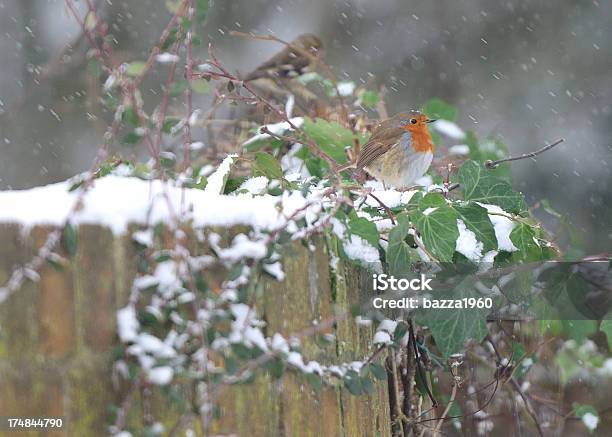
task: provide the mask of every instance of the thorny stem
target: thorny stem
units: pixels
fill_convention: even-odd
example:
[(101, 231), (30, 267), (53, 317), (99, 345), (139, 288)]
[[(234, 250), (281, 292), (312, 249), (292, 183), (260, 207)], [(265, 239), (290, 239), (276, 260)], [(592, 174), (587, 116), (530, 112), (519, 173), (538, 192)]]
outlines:
[[(102, 69), (109, 74), (112, 74), (112, 68), (106, 65), (106, 61), (104, 57), (104, 52), (101, 47), (97, 44), (96, 38), (92, 31), (88, 30), (84, 19), (80, 15), (75, 5), (73, 0), (65, 0), (66, 5), (77, 22), (82, 29), (85, 36), (86, 36), (94, 50), (94, 54), (98, 60)], [(99, 26), (96, 15), (96, 30)]]
[(510, 157), (493, 161), (489, 160), (485, 161), (485, 167), (489, 169), (494, 169), (498, 167), (500, 163), (520, 160), (536, 156), (549, 150), (565, 141), (563, 137), (554, 142), (540, 149), (530, 153), (523, 154), (517, 157)]
[[(157, 115), (156, 126), (156, 134), (154, 143), (154, 153), (158, 156), (161, 151), (163, 125), (166, 118), (171, 88), (175, 75), (177, 63), (176, 62), (172, 62), (169, 68), (168, 74), (164, 86), (164, 91), (162, 95), (162, 99), (160, 105)], [(177, 54), (180, 46), (180, 39), (173, 45), (172, 54)], [(189, 119), (186, 119), (185, 125), (189, 125)], [(190, 89), (189, 85), (186, 89)]]
[[(184, 171), (189, 167), (191, 158), (190, 147), (192, 141), (191, 124), (191, 120), (193, 112), (193, 91), (189, 83), (185, 90), (186, 120), (184, 127), (183, 143), (183, 161), (182, 166)], [(185, 76), (189, 78), (193, 76), (193, 69), (195, 62), (193, 56), (193, 30), (191, 27), (186, 34), (186, 55)], [(190, 4), (188, 10), (188, 20), (192, 22), (194, 16), (197, 12), (197, 2), (190, 0)]]

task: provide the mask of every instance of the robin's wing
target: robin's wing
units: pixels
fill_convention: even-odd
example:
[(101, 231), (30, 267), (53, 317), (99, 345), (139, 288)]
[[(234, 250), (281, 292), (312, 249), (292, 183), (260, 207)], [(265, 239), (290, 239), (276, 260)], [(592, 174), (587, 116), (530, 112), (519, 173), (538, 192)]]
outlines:
[(389, 151), (394, 146), (398, 144), (400, 138), (405, 131), (398, 127), (388, 127), (381, 123), (374, 131), (368, 142), (362, 147), (357, 163), (357, 168), (361, 169), (368, 166), (378, 158)]

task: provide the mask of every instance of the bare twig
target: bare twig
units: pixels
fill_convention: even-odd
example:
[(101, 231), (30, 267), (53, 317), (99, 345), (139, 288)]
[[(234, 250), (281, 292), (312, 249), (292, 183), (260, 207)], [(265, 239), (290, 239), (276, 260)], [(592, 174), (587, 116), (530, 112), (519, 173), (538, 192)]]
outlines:
[[(544, 433), (539, 422), (537, 415), (528, 397), (526, 396), (517, 380), (510, 374), (509, 380), (512, 386), (522, 399), (525, 405), (525, 409), (530, 416), (534, 422), (539, 436), (543, 437)], [(502, 362), (503, 358), (498, 349), (490, 334), (488, 334), (486, 339), (491, 345), (498, 359)]]
[(498, 167), (500, 163), (506, 162), (515, 161), (537, 156), (538, 155), (545, 152), (545, 151), (549, 150), (565, 141), (562, 137), (551, 144), (550, 144), (540, 149), (530, 153), (523, 154), (517, 157), (510, 157), (493, 161), (489, 160), (485, 161), (485, 167), (489, 169), (494, 169)]
[(435, 426), (433, 430), (434, 437), (435, 436), (442, 424), (444, 420), (447, 416), (456, 398), (458, 383), (453, 379), (451, 395), (446, 407)]

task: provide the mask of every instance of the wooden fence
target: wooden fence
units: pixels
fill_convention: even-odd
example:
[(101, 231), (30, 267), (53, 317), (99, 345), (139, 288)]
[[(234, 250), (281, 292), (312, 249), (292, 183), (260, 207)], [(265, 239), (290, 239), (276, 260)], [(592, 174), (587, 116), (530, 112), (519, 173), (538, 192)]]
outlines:
[[(0, 307), (0, 416), (63, 416), (67, 425), (60, 431), (44, 435), (106, 435), (109, 423), (110, 407), (118, 404), (125, 395), (125, 387), (118, 389), (111, 382), (113, 351), (119, 343), (116, 333), (116, 311), (126, 304), (132, 280), (136, 274), (135, 249), (128, 237), (116, 238), (109, 229), (92, 225), (81, 225), (77, 230), (78, 243), (76, 252), (62, 269), (45, 264), (38, 281), (28, 281)], [(212, 428), (216, 434), (246, 436), (390, 436), (389, 408), (386, 382), (377, 381), (372, 396), (353, 396), (340, 387), (325, 387), (318, 393), (300, 375), (286, 374), (279, 382), (264, 374), (259, 374), (254, 383), (229, 388), (223, 392), (220, 404), (220, 416)], [(349, 310), (350, 302), (357, 302), (366, 277), (364, 272), (339, 262), (339, 280), (332, 280), (326, 248), (320, 241), (314, 241), (316, 250), (311, 251), (297, 244), (288, 248), (282, 259), (286, 275), (284, 282), (264, 281), (258, 309), (267, 323), (267, 331), (289, 335), (311, 325), (313, 320), (329, 318), (334, 304)], [(322, 346), (310, 339), (303, 344), (304, 356), (330, 364), (361, 359), (371, 352), (372, 327), (359, 327), (352, 321), (343, 321), (330, 331), (337, 337), (332, 346)], [(4, 285), (15, 267), (31, 259), (52, 229), (40, 226), (27, 231), (15, 224), (0, 224), (0, 285)], [(153, 413), (168, 429), (178, 420), (178, 413), (165, 397), (157, 396), (153, 403)], [(137, 397), (128, 423), (136, 427), (142, 426), (142, 408)]]

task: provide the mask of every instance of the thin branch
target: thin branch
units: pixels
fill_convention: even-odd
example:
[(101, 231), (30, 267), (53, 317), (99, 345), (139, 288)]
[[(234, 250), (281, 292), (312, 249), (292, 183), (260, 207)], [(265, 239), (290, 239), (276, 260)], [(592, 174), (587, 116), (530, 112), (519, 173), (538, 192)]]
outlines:
[[(509, 380), (514, 389), (521, 397), (525, 405), (525, 409), (528, 413), (534, 422), (539, 436), (543, 437), (544, 433), (539, 422), (537, 415), (530, 401), (521, 388), (521, 387), (517, 380), (511, 375), (510, 376)], [(487, 334), (486, 340), (490, 343), (498, 359), (502, 362), (503, 358), (498, 349), (490, 334)]]
[(515, 161), (537, 156), (538, 155), (545, 152), (545, 151), (549, 150), (565, 141), (564, 138), (560, 138), (551, 144), (544, 147), (536, 151), (529, 153), (523, 154), (517, 157), (510, 157), (493, 161), (489, 160), (485, 161), (485, 167), (489, 169), (494, 169), (498, 167), (500, 163), (506, 162)]
[(434, 436), (435, 436), (449, 412), (455, 400), (457, 392), (458, 385), (456, 381), (454, 379), (453, 381), (451, 395), (447, 405), (434, 428), (433, 431)]

